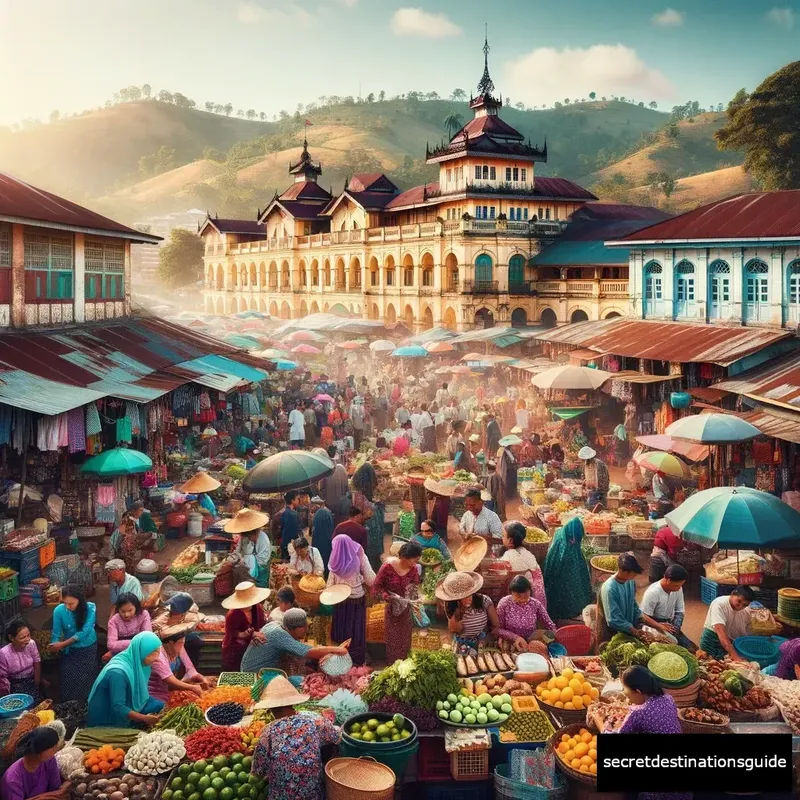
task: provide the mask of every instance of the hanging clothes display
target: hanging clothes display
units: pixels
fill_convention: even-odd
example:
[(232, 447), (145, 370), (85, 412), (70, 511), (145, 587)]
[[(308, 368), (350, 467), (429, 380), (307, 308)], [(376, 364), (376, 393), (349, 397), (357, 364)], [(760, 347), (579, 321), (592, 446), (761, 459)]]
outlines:
[(86, 408), (86, 423), (85, 428), (87, 436), (94, 436), (102, 433), (102, 426), (98, 409), (96, 403), (90, 403)]
[(95, 496), (95, 520), (99, 523), (114, 523), (116, 520), (116, 491), (113, 484), (100, 484), (96, 487)]
[(132, 443), (132, 428), (131, 421), (126, 415), (125, 417), (121, 417), (116, 420), (116, 443)]
[(86, 438), (85, 415), (82, 408), (77, 408), (67, 412), (69, 448), (70, 453), (84, 452), (86, 449)]

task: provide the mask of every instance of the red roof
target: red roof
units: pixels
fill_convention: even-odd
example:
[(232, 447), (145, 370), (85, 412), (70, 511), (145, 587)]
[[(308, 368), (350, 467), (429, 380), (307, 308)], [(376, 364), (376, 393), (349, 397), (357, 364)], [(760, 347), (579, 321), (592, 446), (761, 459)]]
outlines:
[(63, 229), (114, 236), (135, 241), (155, 244), (161, 241), (161, 237), (146, 234), (123, 225), (49, 192), (45, 191), (5, 174), (0, 173), (0, 219), (13, 222), (25, 221), (44, 223)]
[(376, 172), (371, 173), (360, 173), (354, 174), (348, 183), (348, 189), (353, 192), (382, 191), (397, 192), (397, 187), (384, 173)]
[(734, 241), (749, 239), (800, 238), (800, 190), (784, 190), (772, 192), (754, 192), (740, 195), (706, 205), (666, 221), (648, 227), (627, 236), (620, 242), (705, 241)]
[(561, 198), (576, 199), (597, 200), (598, 198), (588, 190), (573, 182), (562, 178), (546, 177), (537, 177), (535, 178), (534, 191), (534, 196), (550, 198)]
[(465, 138), (465, 134), (472, 138), (476, 138), (483, 135), (495, 136), (499, 138), (508, 138), (520, 141), (524, 141), (524, 136), (503, 120), (497, 115), (487, 115), (478, 117), (472, 119), (454, 136), (452, 141), (461, 140)]
[(394, 197), (386, 207), (387, 211), (405, 206), (422, 204), (424, 201), (424, 194), (426, 191), (428, 195), (439, 192), (439, 182), (433, 182), (422, 186), (414, 187)]
[(305, 220), (317, 220), (330, 202), (326, 199), (315, 202), (283, 201), (283, 199), (277, 201), (280, 207), (284, 209), (289, 215), (296, 219)]
[(331, 196), (328, 191), (315, 182), (311, 181), (300, 181), (293, 184), (282, 193), (279, 198), (282, 201), (286, 200), (313, 199), (329, 200)]

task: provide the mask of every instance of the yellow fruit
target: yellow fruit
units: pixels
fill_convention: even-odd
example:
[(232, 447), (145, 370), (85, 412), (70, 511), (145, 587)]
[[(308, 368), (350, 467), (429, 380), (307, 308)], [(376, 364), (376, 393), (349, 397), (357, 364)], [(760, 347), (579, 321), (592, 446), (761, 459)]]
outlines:
[(563, 704), (564, 709), (570, 710), (574, 710), (574, 705), (570, 702), (568, 702)]
[(575, 710), (580, 710), (584, 708), (583, 698), (582, 695), (576, 694), (572, 700), (572, 704)]
[(590, 774), (596, 775), (597, 773), (597, 763), (593, 763), (589, 766), (589, 770)]
[(592, 761), (596, 761), (597, 757), (597, 753), (596, 749), (590, 749), (587, 754), (590, 758)]
[(588, 767), (592, 764), (592, 759), (586, 755), (581, 757), (580, 761), (582, 766), (584, 765)]
[(587, 744), (591, 742), (593, 737), (592, 736), (592, 735), (588, 733), (584, 733), (581, 737), (581, 741), (587, 743)]
[(567, 763), (571, 763), (576, 757), (574, 751), (570, 749), (565, 754), (565, 760)]
[(576, 672), (573, 677), (583, 682), (585, 681), (585, 675), (581, 672)]
[(569, 681), (568, 686), (576, 693), (581, 693), (583, 689), (583, 684), (579, 679), (574, 678)]
[(561, 689), (560, 696), (560, 700), (565, 703), (570, 702), (573, 698), (575, 693), (573, 689), (567, 687)]
[(575, 769), (579, 769), (581, 765), (579, 759), (575, 758), (570, 762), (571, 766)]
[(562, 741), (558, 746), (558, 751), (563, 754), (567, 752), (568, 751), (568, 747), (567, 743)]
[(585, 743), (581, 742), (574, 749), (575, 755), (579, 758), (587, 755), (589, 747)]
[(583, 736), (582, 735), (589, 732), (586, 728), (581, 728), (579, 732), (579, 735)]
[(563, 734), (561, 738), (561, 742), (569, 742), (570, 740), (570, 736), (567, 734)]
[(582, 693), (586, 698), (591, 699), (592, 686), (588, 682), (583, 684)]
[(596, 700), (599, 696), (599, 691), (596, 687), (592, 687), (590, 691), (590, 695), (592, 700)]
[(556, 688), (561, 688), (556, 686), (556, 678), (551, 678), (547, 683), (547, 687), (550, 691)]
[(565, 706), (564, 702), (558, 701), (554, 704), (554, 707), (559, 708), (564, 708)]
[(577, 744), (578, 744), (579, 740), (575, 738), (570, 738), (569, 742), (571, 750), (572, 749), (574, 749)]
[(581, 764), (578, 768), (581, 773), (589, 774), (589, 768), (587, 765)]
[(570, 668), (566, 668), (562, 671), (561, 675), (569, 680), (570, 679), (574, 676), (575, 672)]
[(555, 688), (562, 689), (566, 688), (569, 682), (566, 677), (560, 676), (555, 679)]

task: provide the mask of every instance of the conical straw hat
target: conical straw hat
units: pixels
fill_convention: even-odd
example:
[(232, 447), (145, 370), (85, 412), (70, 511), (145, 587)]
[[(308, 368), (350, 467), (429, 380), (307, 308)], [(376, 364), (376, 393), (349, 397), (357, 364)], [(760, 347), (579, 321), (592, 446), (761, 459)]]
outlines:
[(486, 555), (488, 548), (488, 543), (486, 539), (480, 536), (470, 536), (465, 542), (453, 555), (453, 559), (454, 565), (459, 572), (470, 572), (476, 569)]
[(180, 487), (180, 491), (185, 494), (194, 494), (213, 491), (217, 489), (221, 486), (220, 482), (215, 479), (206, 472), (201, 470)]
[(267, 588), (257, 588), (253, 582), (247, 581), (238, 584), (235, 588), (234, 594), (222, 600), (221, 605), (227, 609), (246, 609), (263, 602), (270, 596), (271, 590)]
[(232, 519), (225, 524), (224, 528), (225, 532), (237, 534), (246, 533), (256, 530), (263, 527), (269, 523), (269, 515), (249, 509), (242, 509)]

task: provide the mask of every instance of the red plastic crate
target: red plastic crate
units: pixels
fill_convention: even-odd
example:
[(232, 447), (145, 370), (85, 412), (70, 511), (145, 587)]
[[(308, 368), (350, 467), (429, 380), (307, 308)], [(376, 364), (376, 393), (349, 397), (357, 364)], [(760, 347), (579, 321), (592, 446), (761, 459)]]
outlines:
[(451, 781), (450, 755), (445, 751), (444, 737), (419, 737), (417, 776), (419, 781)]
[(489, 749), (482, 750), (460, 750), (450, 754), (450, 766), (452, 778), (456, 781), (467, 781), (484, 780), (489, 777)]

